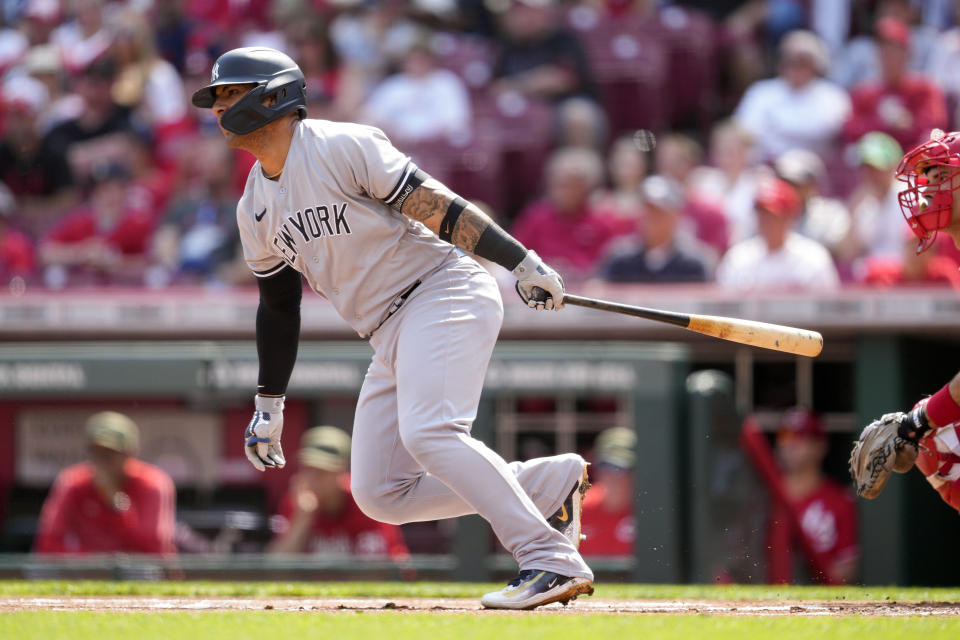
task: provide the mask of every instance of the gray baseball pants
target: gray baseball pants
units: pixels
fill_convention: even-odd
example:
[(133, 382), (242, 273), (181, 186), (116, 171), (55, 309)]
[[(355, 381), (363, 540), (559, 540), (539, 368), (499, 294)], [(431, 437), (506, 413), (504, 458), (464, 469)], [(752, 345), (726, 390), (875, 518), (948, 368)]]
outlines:
[(476, 415), (486, 368), (500, 329), (503, 311), (498, 287), (494, 278), (470, 257), (459, 255), (425, 278), (397, 313), (375, 332), (370, 341), (375, 353), (362, 385), (354, 422), (351, 464), (351, 489), (358, 506), (373, 519), (396, 524), (454, 517), (477, 513), (487, 520), (503, 546), (514, 555), (521, 569), (536, 569), (592, 579), (593, 574), (573, 545), (544, 519), (557, 510), (583, 472), (583, 459), (574, 453), (510, 463), (469, 434)]

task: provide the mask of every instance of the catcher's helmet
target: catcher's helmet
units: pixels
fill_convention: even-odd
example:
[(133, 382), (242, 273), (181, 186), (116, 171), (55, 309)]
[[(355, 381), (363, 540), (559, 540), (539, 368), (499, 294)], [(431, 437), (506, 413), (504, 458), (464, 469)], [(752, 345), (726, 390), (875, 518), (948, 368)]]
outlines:
[[(275, 49), (264, 47), (246, 47), (231, 50), (220, 56), (212, 68), (210, 84), (196, 91), (192, 97), (192, 104), (202, 108), (211, 108), (215, 101), (215, 87), (234, 84), (253, 84), (257, 85), (221, 116), (221, 125), (229, 131), (239, 134), (249, 133), (296, 109), (301, 119), (306, 117), (305, 77), (298, 65), (287, 55)], [(271, 106), (264, 105), (262, 101), (271, 96), (275, 96), (275, 103)]]
[(960, 171), (960, 132), (945, 133), (935, 128), (929, 140), (906, 153), (897, 169), (896, 178), (907, 184), (898, 196), (901, 210), (911, 229), (920, 242), (916, 252), (920, 254), (932, 245), (939, 230), (951, 224), (953, 209), (954, 191), (960, 188), (960, 180), (954, 179)]

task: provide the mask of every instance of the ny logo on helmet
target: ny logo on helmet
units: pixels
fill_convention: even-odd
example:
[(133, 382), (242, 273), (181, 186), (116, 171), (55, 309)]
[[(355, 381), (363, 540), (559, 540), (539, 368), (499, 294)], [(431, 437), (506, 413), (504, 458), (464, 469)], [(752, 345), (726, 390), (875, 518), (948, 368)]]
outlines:
[(212, 69), (211, 83), (216, 82), (218, 78), (219, 72), (219, 61), (214, 64), (214, 65)]

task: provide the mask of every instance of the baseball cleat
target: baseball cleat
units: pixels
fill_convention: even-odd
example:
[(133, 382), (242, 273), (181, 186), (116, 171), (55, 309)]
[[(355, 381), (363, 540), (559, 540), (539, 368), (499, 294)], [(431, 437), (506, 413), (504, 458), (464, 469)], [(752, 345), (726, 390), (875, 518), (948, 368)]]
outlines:
[(571, 542), (575, 549), (579, 549), (580, 543), (585, 538), (581, 534), (582, 508), (584, 497), (587, 491), (591, 486), (587, 478), (587, 463), (585, 463), (581, 477), (573, 487), (559, 509), (547, 519), (548, 524), (561, 533)]
[(529, 570), (522, 570), (501, 590), (485, 594), (481, 599), (481, 603), (485, 608), (527, 610), (555, 602), (560, 602), (565, 605), (581, 594), (593, 595), (592, 579), (563, 576), (549, 571)]

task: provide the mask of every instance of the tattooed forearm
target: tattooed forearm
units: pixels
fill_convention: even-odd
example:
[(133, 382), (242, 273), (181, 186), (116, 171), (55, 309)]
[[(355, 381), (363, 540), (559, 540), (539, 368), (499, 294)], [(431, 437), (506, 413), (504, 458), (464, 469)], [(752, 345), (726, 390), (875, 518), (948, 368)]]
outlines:
[(434, 232), (438, 232), (440, 223), (449, 205), (455, 198), (454, 194), (433, 178), (429, 178), (422, 184), (413, 190), (402, 205), (401, 212), (405, 215), (424, 224)]
[[(413, 219), (421, 222), (440, 236), (442, 222), (451, 205), (458, 197), (436, 180), (431, 178), (418, 187), (408, 196), (401, 209), (402, 213)], [(467, 203), (457, 219), (450, 234), (450, 243), (467, 251), (473, 252), (481, 235), (493, 221), (475, 205)]]

